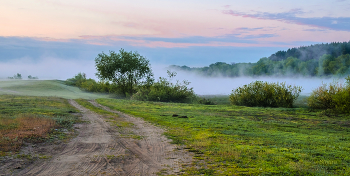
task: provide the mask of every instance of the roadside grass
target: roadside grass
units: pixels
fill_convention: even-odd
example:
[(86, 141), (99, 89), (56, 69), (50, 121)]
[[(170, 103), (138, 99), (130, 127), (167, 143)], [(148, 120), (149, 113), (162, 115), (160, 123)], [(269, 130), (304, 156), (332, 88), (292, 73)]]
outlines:
[(48, 139), (57, 137), (57, 135), (62, 137), (63, 134), (56, 130), (52, 131), (53, 128), (71, 128), (74, 123), (79, 122), (79, 118), (71, 114), (79, 112), (64, 99), (55, 97), (34, 97), (10, 95), (0, 95), (0, 156), (4, 156), (10, 154), (10, 153), (19, 151), (24, 141), (33, 142), (35, 143), (44, 141)]
[(135, 125), (132, 123), (127, 121), (123, 118), (119, 116), (115, 113), (107, 111), (99, 107), (96, 107), (89, 102), (88, 100), (82, 99), (76, 99), (75, 101), (82, 106), (98, 114), (104, 115), (105, 118), (107, 122), (116, 127), (116, 130), (120, 133), (121, 137), (137, 139), (139, 140), (144, 138), (143, 137), (139, 135), (132, 133), (134, 132), (130, 129)]
[(199, 95), (199, 98), (204, 98), (210, 100), (216, 104), (219, 105), (228, 105), (230, 104), (229, 95)]
[(24, 96), (52, 96), (64, 98), (69, 99), (76, 99), (80, 98), (89, 99), (103, 98), (107, 98), (111, 95), (99, 93), (84, 92), (77, 87), (69, 86), (64, 84), (64, 81), (56, 80), (0, 80), (0, 95), (3, 94), (26, 95)]
[[(184, 104), (108, 99), (96, 99), (98, 103), (119, 111), (143, 118), (154, 123), (168, 128), (166, 134), (176, 144), (185, 144), (190, 151), (195, 153), (195, 161), (192, 166), (184, 169), (187, 175), (350, 175), (350, 117), (346, 115), (333, 117), (329, 117), (318, 111), (310, 111), (304, 108), (266, 108), (225, 105)], [(177, 118), (185, 115), (189, 118)], [(175, 113), (179, 117), (172, 117)]]

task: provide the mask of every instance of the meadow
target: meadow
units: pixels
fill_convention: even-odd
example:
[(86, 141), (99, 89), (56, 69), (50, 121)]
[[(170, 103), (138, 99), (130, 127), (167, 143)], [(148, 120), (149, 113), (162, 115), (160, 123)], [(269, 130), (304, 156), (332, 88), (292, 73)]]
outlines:
[[(2, 155), (6, 155), (13, 151), (18, 151), (23, 141), (30, 139), (34, 136), (39, 139), (48, 140), (53, 136), (57, 138), (58, 133), (53, 133), (52, 129), (69, 128), (74, 123), (79, 122), (79, 117), (72, 115), (78, 111), (68, 104), (67, 98), (74, 99), (83, 106), (97, 113), (105, 115), (117, 127), (127, 129), (131, 124), (121, 121), (118, 116), (99, 108), (94, 107), (86, 100), (93, 99), (100, 104), (111, 108), (140, 118), (167, 129), (166, 136), (172, 139), (175, 144), (183, 145), (191, 152), (195, 153), (194, 162), (189, 166), (184, 166), (185, 175), (350, 175), (350, 119), (348, 115), (338, 115), (328, 116), (321, 111), (308, 109), (304, 101), (306, 96), (299, 97), (295, 104), (296, 108), (272, 108), (233, 106), (229, 104), (228, 96), (203, 96), (217, 104), (215, 105), (152, 102), (108, 98), (109, 95), (84, 92), (75, 87), (67, 86), (60, 81), (1, 81), (0, 87), (0, 106), (0, 150)], [(143, 139), (138, 136), (128, 136), (137, 139)]]
[(266, 108), (223, 105), (182, 104), (174, 103), (148, 102), (110, 99), (96, 99), (98, 103), (123, 112), (145, 119), (168, 129), (166, 134), (174, 143), (186, 145), (190, 152), (194, 152), (196, 160), (193, 166), (185, 169), (188, 175), (264, 175), (350, 175), (350, 158), (348, 154), (350, 150), (350, 120), (348, 116), (328, 117), (317, 111), (312, 112), (304, 108)]

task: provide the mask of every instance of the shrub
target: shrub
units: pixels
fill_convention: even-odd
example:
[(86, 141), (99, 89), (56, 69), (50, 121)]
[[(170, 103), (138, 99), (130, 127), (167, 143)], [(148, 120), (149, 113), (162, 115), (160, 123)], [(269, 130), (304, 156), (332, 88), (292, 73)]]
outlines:
[(274, 107), (287, 107), (289, 108), (293, 106), (293, 103), (299, 95), (302, 89), (300, 86), (294, 86), (288, 85), (287, 87), (285, 83), (271, 83), (259, 81), (256, 81), (238, 88), (232, 91), (232, 93), (229, 98), (230, 98), (231, 104), (235, 105), (246, 106), (251, 106)]
[(34, 77), (30, 75), (29, 74), (28, 79), (38, 79), (38, 77), (35, 77), (34, 75)]
[(73, 78), (71, 78), (66, 80), (66, 84), (69, 85), (74, 86), (81, 87), (82, 83), (86, 81), (86, 74), (84, 73), (79, 73)]
[(343, 87), (341, 84), (335, 83), (330, 83), (329, 85), (325, 84), (317, 88), (312, 92), (307, 101), (308, 101), (308, 105), (310, 108), (317, 109), (334, 109), (335, 107), (334, 97), (338, 92), (342, 91)]
[[(150, 101), (171, 102), (175, 102), (184, 103), (193, 101), (196, 97), (195, 92), (194, 94), (193, 88), (188, 88), (189, 82), (185, 80), (181, 83), (178, 80), (176, 84), (170, 82), (168, 79), (160, 77), (159, 80), (151, 85), (147, 85), (140, 87), (137, 93), (132, 96), (132, 99), (144, 101)], [(169, 79), (176, 76), (176, 72), (172, 72), (168, 71)]]
[(95, 92), (99, 92), (99, 86), (96, 82), (96, 81), (90, 78), (91, 79), (88, 79), (82, 82), (80, 88), (86, 91)]
[(328, 110), (339, 113), (349, 113), (350, 111), (350, 79), (349, 75), (346, 79), (346, 85), (343, 85), (337, 82), (335, 82), (328, 84), (324, 84), (318, 88), (314, 90), (307, 100), (308, 102), (308, 106), (312, 109), (323, 109)]
[(12, 77), (8, 77), (8, 79), (22, 79), (22, 75), (18, 73)]

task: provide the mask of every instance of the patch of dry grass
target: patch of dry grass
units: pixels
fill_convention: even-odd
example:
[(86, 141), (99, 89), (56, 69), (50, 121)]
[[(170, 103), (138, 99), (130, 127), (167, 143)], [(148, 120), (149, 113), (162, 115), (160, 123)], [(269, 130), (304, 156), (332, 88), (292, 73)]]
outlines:
[(55, 126), (55, 122), (53, 119), (43, 118), (30, 114), (24, 114), (15, 119), (0, 119), (0, 125), (6, 127), (0, 130), (0, 151), (4, 152), (13, 151), (18, 151), (22, 145), (25, 139), (33, 139), (34, 141), (39, 140), (47, 135), (48, 132)]

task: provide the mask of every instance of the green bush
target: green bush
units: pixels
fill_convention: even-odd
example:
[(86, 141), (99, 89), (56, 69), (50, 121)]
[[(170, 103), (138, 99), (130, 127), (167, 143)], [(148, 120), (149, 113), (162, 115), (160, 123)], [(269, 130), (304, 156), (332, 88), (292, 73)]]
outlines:
[(312, 109), (321, 109), (328, 110), (339, 113), (349, 113), (350, 111), (350, 78), (349, 76), (345, 79), (347, 80), (346, 85), (343, 85), (339, 83), (335, 82), (328, 84), (324, 84), (313, 91), (312, 93), (307, 100), (308, 102), (308, 106)]
[(84, 73), (79, 73), (73, 78), (71, 78), (66, 80), (66, 84), (69, 85), (74, 86), (81, 87), (82, 83), (86, 81), (86, 74)]
[(66, 82), (67, 85), (75, 86), (85, 91), (94, 92), (105, 93), (122, 94), (120, 87), (118, 87), (116, 83), (111, 83), (107, 81), (101, 81), (97, 82), (93, 79), (89, 78), (89, 79), (86, 78), (85, 73), (79, 73), (73, 78), (67, 79)]
[[(140, 87), (137, 93), (132, 96), (132, 99), (144, 101), (151, 101), (170, 102), (174, 102), (185, 103), (193, 101), (196, 97), (195, 92), (194, 94), (193, 88), (188, 88), (189, 82), (185, 81), (184, 80), (181, 84), (178, 80), (176, 84), (171, 83), (168, 79), (160, 77), (159, 80), (151, 85), (144, 86)], [(177, 75), (175, 74), (177, 73), (168, 71), (168, 74), (170, 79), (175, 76)]]
[(293, 107), (293, 103), (297, 98), (302, 89), (301, 87), (288, 85), (287, 87), (285, 83), (271, 83), (259, 81), (256, 81), (238, 88), (232, 91), (232, 93), (229, 98), (230, 98), (231, 104), (236, 105), (242, 106), (246, 106), (277, 107), (289, 107), (287, 108)]

